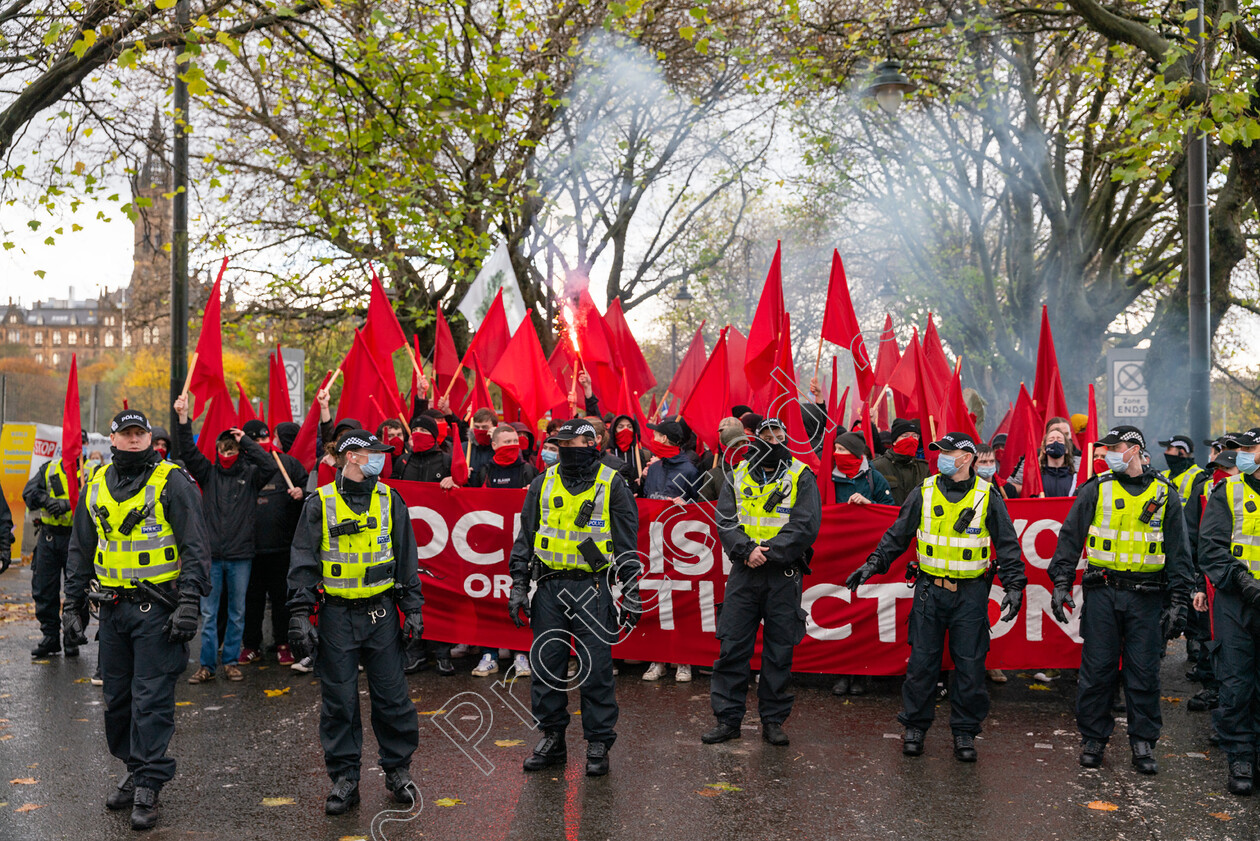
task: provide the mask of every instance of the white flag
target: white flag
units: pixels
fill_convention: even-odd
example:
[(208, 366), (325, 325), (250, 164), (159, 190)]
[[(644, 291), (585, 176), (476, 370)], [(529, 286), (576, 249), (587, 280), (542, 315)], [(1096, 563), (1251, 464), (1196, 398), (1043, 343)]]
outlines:
[(471, 330), (479, 329), (500, 287), (503, 291), (502, 299), (509, 328), (514, 332), (525, 317), (525, 309), (515, 277), (506, 243), (500, 243), (485, 261), (463, 300), (458, 304), (458, 309), (465, 317)]

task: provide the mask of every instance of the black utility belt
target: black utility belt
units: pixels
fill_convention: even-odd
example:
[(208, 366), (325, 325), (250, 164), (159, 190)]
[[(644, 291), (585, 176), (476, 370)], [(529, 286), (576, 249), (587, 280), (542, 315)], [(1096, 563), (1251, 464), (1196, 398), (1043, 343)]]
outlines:
[(347, 598), (324, 594), (324, 601), (325, 605), (344, 607), (348, 609), (367, 611), (381, 607), (392, 606), (394, 602), (392, 592), (365, 598)]
[[(153, 596), (138, 588), (109, 587), (103, 586), (99, 591), (95, 591), (88, 596), (89, 600), (104, 603), (123, 601), (135, 603), (154, 602)], [(158, 590), (174, 601), (178, 601), (179, 597), (178, 590), (174, 587), (159, 585), (152, 585)]]
[(53, 535), (64, 536), (68, 536), (72, 534), (73, 530), (73, 526), (68, 526), (49, 524), (41, 520), (40, 525), (41, 530)]
[(536, 568), (534, 577), (536, 581), (555, 578), (569, 580), (583, 580), (595, 577), (595, 573), (589, 570), (572, 569), (558, 570), (550, 568), (541, 564)]
[(1109, 587), (1119, 590), (1138, 592), (1153, 593), (1163, 592), (1166, 588), (1165, 583), (1161, 577), (1145, 581), (1119, 577), (1105, 568), (1094, 566), (1087, 566), (1082, 578), (1082, 586), (1086, 589), (1097, 589), (1103, 587)]
[(936, 586), (951, 592), (956, 592), (960, 587), (969, 585), (972, 582), (985, 582), (985, 575), (968, 578), (953, 578), (932, 576), (921, 572), (919, 577), (931, 586)]

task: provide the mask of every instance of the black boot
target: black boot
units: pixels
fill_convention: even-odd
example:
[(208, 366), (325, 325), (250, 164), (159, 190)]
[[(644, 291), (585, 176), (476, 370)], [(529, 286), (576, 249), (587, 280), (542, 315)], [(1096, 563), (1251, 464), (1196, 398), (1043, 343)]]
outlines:
[(1081, 752), (1078, 761), (1080, 766), (1087, 768), (1097, 768), (1101, 766), (1106, 743), (1098, 740), (1087, 739), (1083, 741)]
[(832, 694), (839, 696), (843, 696), (848, 694), (852, 684), (852, 680), (851, 676), (845, 675), (840, 675), (832, 687)]
[(716, 744), (735, 739), (740, 739), (742, 736), (740, 724), (724, 722), (719, 721), (715, 727), (701, 736), (701, 739), (704, 744)]
[(1214, 709), (1219, 705), (1219, 695), (1216, 689), (1205, 688), (1190, 698), (1187, 704), (1187, 709), (1191, 711), (1195, 711), (1199, 712)]
[(79, 657), (79, 647), (67, 645), (64, 650), (64, 656), (70, 658)]
[(36, 658), (45, 657), (57, 653), (61, 651), (61, 643), (58, 635), (49, 635), (45, 634), (37, 646), (31, 650), (31, 656)]
[(589, 742), (586, 757), (586, 768), (585, 772), (588, 777), (597, 777), (607, 775), (609, 771), (608, 744), (603, 742)]
[(146, 830), (151, 828), (156, 824), (158, 817), (158, 790), (138, 785), (134, 790), (133, 799), (133, 806), (130, 821), (133, 830)]
[(975, 746), (975, 737), (970, 734), (959, 733), (954, 735), (953, 739), (954, 745), (954, 755), (958, 761), (970, 763), (977, 761), (978, 755)]
[(360, 798), (358, 786), (358, 781), (342, 777), (334, 781), (332, 789), (326, 799), (325, 810), (327, 815), (340, 815), (359, 803)]
[(563, 731), (549, 731), (544, 733), (544, 737), (535, 748), (533, 754), (524, 761), (523, 766), (524, 771), (533, 771), (540, 770), (546, 767), (565, 764), (567, 760), (567, 749)]
[(918, 756), (922, 754), (924, 750), (924, 744), (925, 732), (920, 729), (912, 727), (906, 727), (903, 736), (903, 754), (907, 756)]
[(1229, 761), (1228, 782), (1227, 786), (1230, 793), (1237, 795), (1252, 795), (1253, 787), (1254, 764), (1251, 758), (1247, 756), (1230, 756)]
[(405, 767), (396, 767), (386, 772), (385, 783), (386, 787), (395, 801), (400, 803), (414, 805), (418, 791), (409, 773), (409, 769)]
[(106, 805), (109, 810), (116, 811), (133, 806), (135, 786), (132, 774), (128, 774), (124, 779), (107, 798)]
[(438, 656), (436, 660), (436, 666), (438, 674), (444, 677), (449, 676), (453, 676), (456, 672), (454, 665), (449, 657)]
[(427, 668), (429, 664), (427, 653), (422, 642), (414, 642), (406, 647), (404, 653), (404, 674), (411, 674), (417, 673)]
[(855, 696), (862, 696), (866, 694), (868, 684), (866, 675), (857, 675), (852, 677), (851, 685), (848, 693)]
[(790, 742), (789, 738), (783, 729), (780, 723), (774, 722), (763, 722), (763, 739), (770, 744), (776, 746), (788, 746)]
[(1150, 742), (1136, 741), (1131, 743), (1133, 767), (1140, 773), (1150, 775), (1158, 773), (1158, 766), (1153, 754), (1153, 747)]

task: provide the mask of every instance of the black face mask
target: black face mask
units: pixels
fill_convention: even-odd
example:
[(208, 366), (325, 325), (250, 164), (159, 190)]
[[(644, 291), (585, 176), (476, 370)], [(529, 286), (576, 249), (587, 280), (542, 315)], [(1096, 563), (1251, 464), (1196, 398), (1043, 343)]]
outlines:
[(1058, 442), (1051, 442), (1045, 446), (1045, 454), (1050, 458), (1058, 459), (1064, 457), (1066, 453), (1066, 447), (1064, 443)]
[(783, 443), (770, 443), (758, 437), (754, 437), (749, 441), (748, 458), (750, 467), (756, 468), (769, 472), (776, 472), (784, 464), (790, 461), (791, 455)]
[(1173, 476), (1177, 476), (1194, 465), (1193, 457), (1180, 455), (1165, 455), (1165, 460), (1169, 470)]
[(151, 445), (143, 451), (123, 451), (111, 446), (112, 463), (120, 474), (134, 474), (141, 471), (152, 463), (156, 463), (158, 459), (156, 452)]
[(559, 447), (559, 466), (561, 474), (566, 476), (581, 477), (586, 475), (590, 469), (599, 459), (599, 451), (593, 447)]

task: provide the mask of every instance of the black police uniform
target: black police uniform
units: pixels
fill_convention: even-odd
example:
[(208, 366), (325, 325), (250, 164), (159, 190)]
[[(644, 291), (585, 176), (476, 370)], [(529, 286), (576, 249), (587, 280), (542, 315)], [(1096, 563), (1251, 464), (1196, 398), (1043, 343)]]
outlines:
[[(188, 643), (171, 643), (166, 628), (171, 609), (147, 600), (135, 590), (125, 590), (117, 602), (100, 607), (99, 656), (103, 684), (106, 739), (111, 755), (126, 763), (134, 787), (158, 790), (175, 775), (176, 761), (165, 754), (174, 731), (175, 684), (188, 663)], [(170, 597), (183, 602), (210, 594), (210, 549), (201, 496), (193, 480), (182, 470), (171, 471), (159, 499), (174, 533), (180, 560), (180, 572)], [(86, 500), (86, 487), (75, 509), (67, 562), (66, 613), (85, 610), (89, 584), (95, 576), (94, 561), (99, 536)], [(151, 449), (146, 460), (133, 466), (124, 466), (124, 460), (116, 450), (113, 462), (105, 467), (104, 483), (113, 499), (126, 500), (141, 491), (162, 459)], [(158, 585), (169, 592), (169, 585)]]
[(1161, 621), (1165, 589), (1170, 590), (1178, 605), (1188, 604), (1194, 573), (1178, 491), (1165, 477), (1148, 468), (1136, 477), (1115, 473), (1105, 474), (1082, 486), (1060, 530), (1056, 551), (1047, 571), (1057, 588), (1071, 589), (1100, 497), (1100, 489), (1105, 482), (1118, 482), (1132, 496), (1146, 491), (1154, 481), (1168, 486), (1160, 526), (1164, 536), (1164, 565), (1162, 573), (1114, 571), (1088, 566), (1079, 626), (1083, 644), (1077, 696), (1077, 723), (1086, 746), (1081, 761), (1089, 766), (1085, 754), (1098, 756), (1115, 729), (1111, 705), (1123, 658), (1123, 676), (1128, 714), (1128, 732), (1136, 763), (1145, 761), (1148, 774), (1155, 766), (1149, 750), (1159, 738), (1162, 722), (1159, 704), (1159, 666), (1165, 640)]
[[(55, 525), (41, 519), (38, 524), (31, 567), (32, 579), (31, 585), (36, 618), (40, 625), (43, 638), (38, 646), (31, 652), (33, 656), (44, 656), (61, 650), (60, 623), (62, 580), (67, 573), (67, 564), (72, 525)], [(68, 504), (68, 500), (54, 500), (48, 491), (47, 465), (43, 465), (28, 481), (22, 490), (22, 498), (28, 510), (34, 512), (48, 509), (50, 505)], [(12, 517), (6, 502), (3, 516), (8, 516), (6, 533), (12, 534)], [(66, 656), (78, 656), (78, 647), (67, 646)], [(85, 607), (82, 617), (85, 621), (88, 615)], [(5, 523), (0, 520), (0, 529), (5, 529)]]
[[(799, 473), (795, 500), (788, 513), (788, 520), (773, 537), (760, 543), (749, 537), (739, 519), (739, 496), (734, 479), (721, 487), (716, 508), (718, 536), (732, 564), (717, 620), (716, 635), (721, 644), (711, 679), (711, 708), (719, 724), (738, 731), (746, 712), (748, 687), (751, 679), (751, 660), (759, 627), (764, 623), (760, 676), (757, 688), (758, 710), (765, 737), (786, 745), (786, 736), (766, 728), (783, 724), (791, 713), (794, 697), (790, 690), (793, 650), (806, 634), (806, 615), (801, 605), (804, 572), (821, 524), (821, 500), (814, 475), (807, 467)], [(759, 461), (771, 469), (749, 466), (751, 478), (763, 486), (781, 481), (795, 462), (784, 447), (777, 452), (787, 460), (763, 457)], [(755, 568), (747, 566), (748, 557), (760, 544), (767, 562)], [(721, 734), (721, 726), (705, 736), (711, 741)]]
[[(529, 616), (535, 644), (530, 651), (532, 711), (545, 735), (534, 755), (548, 757), (546, 764), (555, 764), (565, 757), (564, 733), (568, 725), (567, 693), (558, 688), (566, 681), (569, 649), (556, 640), (573, 638), (579, 658), (581, 721), (590, 759), (595, 745), (601, 745), (603, 761), (616, 739), (615, 728), (619, 715), (615, 692), (611, 646), (618, 627), (608, 571), (592, 573), (575, 570), (559, 572), (548, 568), (535, 558), (534, 541), (540, 527), (542, 490), (548, 476), (556, 475), (567, 494), (576, 496), (591, 490), (602, 466), (595, 448), (584, 448), (593, 460), (584, 466), (566, 467), (563, 462), (535, 478), (529, 486), (522, 507), (520, 528), (513, 545), (509, 567), (515, 589), (528, 590), (531, 579), (538, 581)], [(609, 526), (616, 572), (623, 584), (638, 575), (637, 557), (638, 510), (627, 482), (614, 473), (609, 488)], [(577, 428), (589, 429), (593, 439), (595, 430), (586, 422), (569, 422)]]
[[(1190, 610), (1185, 633), (1187, 644), (1187, 659), (1192, 665), (1188, 678), (1203, 685), (1203, 691), (1191, 698), (1187, 705), (1188, 709), (1199, 711), (1215, 705), (1219, 684), (1213, 669), (1212, 620), (1209, 611)], [(1206, 497), (1213, 487), (1211, 472), (1205, 472), (1195, 478), (1188, 499), (1183, 501), (1183, 512), (1187, 529), (1188, 541), (1194, 567), (1194, 592), (1206, 592), (1204, 585), (1204, 576), (1199, 557), (1199, 540), (1201, 523)]]
[[(391, 538), (394, 561), (394, 589), (372, 598), (350, 599), (325, 598), (318, 612), (319, 647), (317, 655), (322, 695), (320, 734), (327, 771), (331, 779), (359, 781), (362, 749), (358, 668), (362, 662), (372, 704), (371, 724), (378, 743), (380, 764), (385, 771), (408, 768), (418, 743), (418, 718), (403, 671), (404, 646), (395, 605), (406, 615), (420, 611), (423, 601), (418, 575), (417, 546), (406, 504), (391, 488)], [(307, 498), (293, 540), (288, 578), (290, 612), (310, 613), (320, 602), (323, 577), (320, 549), (324, 528), (324, 513), (318, 493)], [(357, 515), (367, 511), (377, 484), (376, 476), (357, 482), (345, 479), (339, 470), (335, 481), (343, 500)]]
[[(954, 664), (949, 694), (951, 730), (955, 736), (973, 737), (981, 732), (982, 724), (991, 709), (986, 683), (985, 659), (990, 645), (988, 606), (992, 576), (992, 572), (973, 578), (949, 579), (955, 590), (941, 585), (942, 580), (920, 573), (917, 577), (908, 631), (911, 652), (902, 689), (903, 707), (897, 719), (906, 728), (926, 732), (934, 721), (936, 696), (947, 632), (950, 655)], [(991, 487), (984, 524), (991, 541), (997, 576), (1006, 592), (1022, 591), (1028, 581), (1015, 527), (996, 486)], [(876, 574), (882, 574), (909, 548), (923, 520), (923, 487), (907, 495), (897, 517), (866, 562)], [(951, 505), (961, 502), (975, 488), (975, 476), (958, 481), (940, 474), (935, 477), (937, 489)]]

